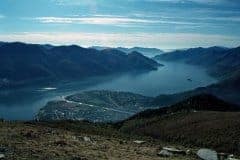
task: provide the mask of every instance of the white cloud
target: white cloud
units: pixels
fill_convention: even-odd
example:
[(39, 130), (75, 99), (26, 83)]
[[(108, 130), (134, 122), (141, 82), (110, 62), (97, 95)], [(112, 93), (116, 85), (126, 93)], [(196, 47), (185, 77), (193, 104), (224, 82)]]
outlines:
[(212, 17), (200, 18), (203, 20), (209, 20), (216, 21), (214, 20), (221, 21), (236, 22), (240, 22), (240, 16), (231, 16), (229, 17)]
[(42, 23), (64, 24), (86, 24), (103, 25), (107, 25), (122, 26), (127, 27), (132, 25), (134, 24), (153, 25), (151, 24), (158, 25), (165, 24), (184, 25), (196, 25), (205, 24), (207, 23), (199, 22), (193, 22), (178, 20), (179, 21), (162, 18), (155, 19), (139, 18), (132, 18), (120, 16), (100, 15), (95, 15), (91, 17), (40, 17), (32, 18)]
[(115, 47), (120, 46), (130, 47), (135, 46), (151, 47), (155, 47), (165, 49), (183, 48), (194, 47), (200, 47), (198, 46), (206, 47), (218, 45), (218, 46), (235, 47), (240, 44), (240, 38), (236, 37), (217, 35), (196, 34), (186, 33), (133, 33), (125, 34), (95, 33), (75, 33), (72, 32), (68, 33), (21, 33), (0, 35), (0, 41), (7, 41), (11, 42), (16, 41), (20, 41), (32, 43), (38, 43), (65, 44), (63, 45), (70, 44), (77, 44), (83, 46), (87, 46), (98, 45)]
[[(193, 17), (186, 17), (182, 18), (176, 17), (170, 17), (166, 19), (173, 19), (171, 18), (180, 19), (184, 19), (186, 22), (191, 21), (197, 21), (199, 22), (197, 23), (192, 22), (194, 23), (192, 24), (215, 24), (215, 21), (228, 22), (240, 22), (240, 16), (225, 16), (213, 17), (207, 16), (197, 17), (191, 16)], [(206, 22), (206, 21), (210, 21), (211, 22)], [(201, 21), (200, 23), (199, 21), (200, 19)], [(203, 23), (204, 22), (206, 23)]]
[(91, 24), (108, 25), (126, 24), (141, 23), (155, 23), (155, 21), (147, 20), (143, 19), (139, 19), (120, 17), (108, 17), (110, 16), (104, 17), (97, 16), (95, 17), (40, 17), (34, 18), (37, 20), (41, 22), (42, 23), (66, 23), (83, 24)]
[(5, 18), (5, 16), (0, 14), (0, 19), (1, 19)]

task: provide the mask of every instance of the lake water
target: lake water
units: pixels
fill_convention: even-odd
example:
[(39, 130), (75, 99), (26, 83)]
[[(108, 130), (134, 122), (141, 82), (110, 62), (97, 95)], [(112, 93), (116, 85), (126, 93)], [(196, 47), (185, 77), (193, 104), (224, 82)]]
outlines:
[(175, 93), (184, 91), (192, 89), (198, 87), (205, 86), (210, 84), (216, 82), (216, 79), (207, 75), (204, 69), (194, 66), (178, 63), (161, 62), (166, 66), (160, 67), (157, 71), (153, 71), (139, 74), (135, 73), (93, 78), (87, 80), (75, 82), (63, 82), (55, 84), (48, 86), (28, 87), (19, 89), (11, 90), (0, 90), (0, 117), (5, 119), (16, 120), (28, 120), (32, 119), (38, 110), (45, 105), (48, 101), (60, 99), (61, 97), (83, 91), (88, 90), (96, 90), (101, 89), (108, 90), (127, 91), (137, 93), (148, 96), (156, 96), (160, 94), (164, 94)]

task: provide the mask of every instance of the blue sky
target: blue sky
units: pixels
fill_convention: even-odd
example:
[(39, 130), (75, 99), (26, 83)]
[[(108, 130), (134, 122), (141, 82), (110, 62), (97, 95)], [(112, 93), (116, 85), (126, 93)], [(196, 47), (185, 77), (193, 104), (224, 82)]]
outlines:
[(117, 47), (116, 46), (130, 47), (134, 46), (153, 47), (164, 49), (187, 48), (200, 46), (205, 47), (219, 45), (217, 46), (235, 47), (240, 45), (240, 4), (238, 0), (0, 0), (0, 41), (21, 41), (33, 43), (72, 44), (77, 44), (83, 46), (89, 46), (96, 45)]

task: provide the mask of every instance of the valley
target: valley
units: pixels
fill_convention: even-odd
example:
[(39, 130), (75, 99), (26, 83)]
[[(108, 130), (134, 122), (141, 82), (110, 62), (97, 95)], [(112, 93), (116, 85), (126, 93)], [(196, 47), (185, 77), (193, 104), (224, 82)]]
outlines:
[(166, 54), (162, 54), (154, 57), (155, 60), (169, 61), (172, 62), (180, 62), (193, 65), (200, 66), (206, 68), (207, 72), (211, 75), (218, 78), (219, 79), (226, 79), (236, 74), (239, 74), (240, 68), (240, 58), (239, 54), (240, 50), (240, 47), (233, 48), (229, 48), (221, 47), (213, 46), (215, 47), (204, 48), (200, 47), (196, 48), (192, 48), (184, 50), (178, 50), (170, 52)]
[(153, 98), (147, 97), (141, 95), (125, 92), (101, 91), (88, 91), (66, 97), (63, 101), (54, 101), (50, 102), (44, 107), (39, 111), (36, 117), (36, 120), (41, 121), (45, 121), (68, 120), (86, 120), (94, 122), (113, 122), (126, 119), (130, 116), (135, 114), (148, 108), (150, 108), (149, 104)]
[[(179, 60), (158, 59), (158, 63), (164, 65), (158, 65), (157, 70), (140, 72), (123, 73), (89, 78), (78, 81), (60, 81), (42, 85), (11, 90), (2, 90), (0, 98), (2, 104), (8, 107), (0, 107), (2, 118), (13, 120), (22, 116), (28, 122), (1, 121), (2, 129), (1, 133), (3, 137), (7, 137), (6, 130), (10, 132), (10, 136), (14, 141), (0, 140), (6, 149), (3, 154), (10, 159), (16, 157), (29, 158), (44, 158), (44, 156), (72, 159), (76, 158), (91, 159), (96, 156), (101, 159), (117, 156), (116, 159), (122, 159), (124, 155), (132, 159), (164, 159), (161, 154), (165, 152), (163, 146), (171, 146), (183, 149), (185, 154), (187, 150), (191, 150), (191, 154), (169, 156), (172, 159), (197, 159), (197, 151), (201, 148), (211, 148), (219, 153), (234, 154), (235, 157), (239, 156), (239, 115), (240, 111), (239, 102), (239, 80), (238, 63), (234, 67), (228, 63), (222, 63), (226, 70), (221, 74), (215, 74), (220, 69), (215, 60), (201, 64)], [(21, 149), (31, 147), (32, 155), (25, 152), (20, 156)], [(41, 151), (41, 145), (47, 145), (52, 152)], [(177, 53), (185, 59), (189, 55), (184, 53)], [(78, 148), (82, 148), (80, 154), (73, 154)], [(224, 56), (233, 56), (228, 49)], [(43, 139), (43, 132), (48, 133), (48, 137)], [(33, 144), (42, 139), (40, 146)], [(21, 99), (28, 106), (20, 105)], [(116, 148), (121, 148), (121, 152), (116, 152)], [(10, 108), (12, 102), (18, 102)], [(12, 144), (18, 141), (21, 145)], [(213, 53), (219, 51), (215, 47)], [(198, 59), (204, 54), (200, 53)], [(11, 109), (13, 114), (9, 117)], [(169, 56), (164, 54), (159, 57)], [(110, 153), (114, 150), (114, 155)], [(130, 150), (127, 148), (136, 148)], [(103, 145), (105, 149), (101, 149)], [(60, 149), (60, 153), (56, 148)]]
[[(140, 72), (122, 74), (118, 74), (105, 76), (100, 76), (93, 78), (88, 78), (83, 80), (75, 81), (77, 80), (69, 81), (53, 81), (46, 83), (40, 83), (37, 85), (35, 85), (13, 89), (0, 89), (0, 117), (10, 120), (32, 120), (39, 110), (41, 108), (46, 105), (49, 101), (58, 100), (62, 100), (62, 96), (63, 97), (78, 93), (85, 91), (96, 90), (107, 90), (129, 92), (135, 93), (150, 97), (154, 97), (163, 94), (172, 94), (187, 91), (193, 89), (197, 87), (202, 87), (216, 82), (217, 80), (206, 73), (205, 70), (194, 66), (178, 63), (164, 62), (164, 67), (159, 67), (157, 71), (144, 72)], [(188, 77), (192, 79), (192, 82), (187, 81)], [(51, 90), (43, 89), (46, 88), (55, 88)]]
[(58, 82), (62, 80), (83, 80), (81, 79), (97, 76), (102, 76), (120, 73), (139, 71), (150, 71), (155, 70), (162, 65), (151, 59), (148, 58), (137, 52), (132, 52), (128, 54), (118, 50), (112, 49), (107, 49), (100, 51), (93, 49), (84, 48), (76, 45), (46, 47), (45, 45), (21, 43), (22, 42), (15, 42), (11, 43), (3, 43), (0, 47), (0, 88), (11, 88), (36, 84), (41, 83), (48, 83), (54, 81)]
[[(107, 159), (111, 158), (118, 159), (137, 159), (150, 160), (154, 159), (162, 160), (166, 159), (179, 160), (198, 160), (197, 152), (202, 148), (210, 148), (216, 150), (219, 156), (233, 154), (236, 159), (239, 155), (239, 146), (238, 142), (240, 121), (239, 116), (240, 110), (239, 106), (230, 104), (210, 95), (200, 95), (185, 100), (169, 107), (147, 110), (133, 116), (132, 117), (116, 123), (94, 123), (82, 120), (33, 121), (22, 122), (1, 120), (0, 125), (0, 133), (1, 153), (8, 159), (69, 159), (73, 160), (78, 159), (90, 160), (95, 159)], [(168, 155), (164, 155), (160, 154), (163, 148), (171, 148), (182, 152)], [(95, 91), (86, 95), (99, 93)], [(79, 98), (75, 94), (73, 98)], [(123, 94), (109, 92), (113, 94)]]
[(240, 3), (236, 0), (84, 0), (0, 0), (0, 160), (240, 160)]

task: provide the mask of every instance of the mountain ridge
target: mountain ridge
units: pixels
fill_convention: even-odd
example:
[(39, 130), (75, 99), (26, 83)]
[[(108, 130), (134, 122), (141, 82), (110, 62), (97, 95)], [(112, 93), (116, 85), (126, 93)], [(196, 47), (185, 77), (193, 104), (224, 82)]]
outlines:
[(93, 49), (89, 49), (80, 47), (76, 45), (64, 46), (47, 46), (35, 44), (28, 44), (20, 42), (14, 42), (12, 43), (3, 43), (0, 47), (0, 86), (15, 86), (33, 81), (37, 80), (46, 79), (44, 80), (52, 79), (56, 80), (63, 79), (81, 79), (86, 77), (104, 75), (116, 73), (126, 72), (138, 70), (144, 70), (149, 71), (158, 69), (159, 64), (155, 61), (139, 54), (127, 54), (123, 52), (116, 50), (106, 50), (100, 51)]
[[(236, 139), (239, 139), (240, 111), (240, 107), (237, 105), (229, 103), (209, 94), (200, 94), (181, 101), (168, 107), (153, 109), (149, 109), (136, 114), (124, 120), (113, 123), (109, 123), (98, 121), (102, 123), (89, 123), (92, 128), (95, 125), (110, 125), (118, 133), (123, 133), (129, 136), (151, 138), (164, 142), (176, 144), (191, 148), (194, 147), (209, 147), (213, 148), (219, 152), (225, 152), (239, 154), (239, 148)], [(90, 94), (96, 94), (94, 100), (91, 96), (87, 95), (84, 96), (74, 95), (67, 98), (69, 101), (73, 100), (82, 104), (89, 103), (88, 99), (99, 104), (99, 100), (105, 99), (106, 91), (89, 91)], [(106, 92), (109, 94), (114, 93), (112, 96), (118, 99), (131, 100), (124, 95), (119, 97), (115, 95), (122, 92)], [(55, 121), (50, 120), (38, 119), (39, 123), (43, 122), (51, 124)], [(81, 122), (85, 122), (85, 119), (72, 119), (74, 123)], [(71, 105), (65, 106), (64, 109), (74, 108), (73, 103)], [(57, 123), (61, 123), (67, 119), (57, 119)], [(108, 102), (112, 103), (111, 96), (109, 98)], [(59, 110), (54, 109), (56, 114)], [(96, 128), (95, 132), (99, 132)], [(100, 96), (101, 95), (102, 93), (104, 97)], [(92, 102), (91, 105), (95, 105)], [(63, 115), (62, 113), (58, 115)], [(81, 128), (82, 126), (77, 126)]]
[(240, 47), (232, 48), (215, 47), (217, 46), (213, 47), (205, 48), (198, 47), (200, 48), (192, 48), (185, 50), (179, 50), (160, 55), (154, 57), (155, 60), (170, 61), (181, 62), (193, 65), (197, 65), (206, 68), (208, 73), (211, 75), (220, 79), (225, 79), (229, 77), (237, 71), (240, 71)]
[(124, 48), (126, 47), (115, 47), (117, 48), (111, 47), (107, 47), (97, 46), (93, 46), (89, 48), (93, 48), (99, 50), (111, 49), (115, 49), (129, 54), (130, 53), (135, 51), (141, 53), (146, 56), (151, 58), (157, 55), (165, 53), (164, 52), (164, 51), (160, 49), (156, 48), (152, 48), (140, 47)]
[(131, 135), (135, 135), (151, 137), (157, 139), (164, 141), (175, 143), (183, 144), (187, 146), (211, 147), (220, 152), (234, 153), (238, 154), (239, 152), (238, 142), (235, 140), (239, 138), (239, 129), (240, 121), (239, 117), (240, 113), (240, 107), (221, 100), (214, 96), (206, 94), (202, 94), (184, 100), (168, 107), (156, 109), (152, 109), (141, 112), (127, 119), (116, 124), (120, 131)]

